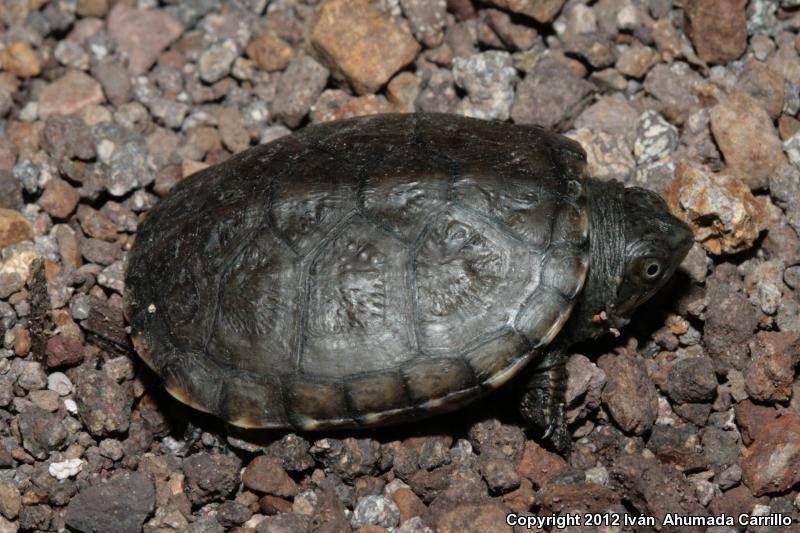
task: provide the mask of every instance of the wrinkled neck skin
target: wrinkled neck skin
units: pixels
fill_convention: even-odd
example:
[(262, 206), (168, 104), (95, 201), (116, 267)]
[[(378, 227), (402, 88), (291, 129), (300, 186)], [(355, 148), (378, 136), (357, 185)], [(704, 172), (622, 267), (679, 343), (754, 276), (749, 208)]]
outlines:
[(625, 212), (622, 198), (624, 187), (616, 181), (604, 182), (590, 178), (586, 183), (587, 203), (589, 211), (590, 243), (590, 265), (584, 287), (568, 322), (559, 338), (563, 340), (561, 348), (565, 349), (578, 342), (597, 337), (609, 332), (609, 328), (619, 326), (608, 322), (602, 318), (602, 313), (617, 300), (618, 290), (623, 278), (625, 265)]

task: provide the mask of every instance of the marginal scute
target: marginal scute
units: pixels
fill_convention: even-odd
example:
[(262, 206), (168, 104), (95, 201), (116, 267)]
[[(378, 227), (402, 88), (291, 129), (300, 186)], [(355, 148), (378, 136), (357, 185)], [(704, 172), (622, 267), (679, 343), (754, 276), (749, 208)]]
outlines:
[(557, 333), (566, 319), (570, 308), (568, 301), (555, 290), (540, 286), (530, 298), (526, 301), (516, 317), (515, 329), (523, 335), (533, 347), (547, 345)]
[(284, 427), (289, 423), (283, 407), (281, 383), (276, 377), (267, 375), (259, 375), (259, 382), (253, 382), (253, 374), (241, 376), (224, 384), (220, 399), (220, 411), (224, 414), (224, 418), (228, 420), (234, 425), (245, 428), (268, 427)]
[(161, 374), (167, 391), (178, 400), (200, 411), (213, 413), (218, 403), (222, 383), (217, 379), (204, 367), (199, 366), (192, 368), (189, 373), (183, 362), (177, 358), (162, 367)]
[(346, 380), (346, 387), (350, 405), (358, 418), (372, 413), (382, 413), (407, 408), (409, 403), (402, 377), (397, 371), (388, 371), (373, 373)]
[(516, 331), (507, 330), (501, 334), (479, 345), (466, 353), (465, 357), (480, 382), (484, 383), (489, 382), (493, 377), (509, 366), (527, 350), (526, 342)]
[(345, 419), (352, 421), (348, 415), (348, 410), (343, 383), (336, 381), (319, 381), (300, 375), (287, 384), (287, 397), (288, 403), (286, 407), (290, 421), (296, 428), (310, 430), (326, 426)]
[(410, 363), (403, 371), (411, 398), (414, 404), (421, 404), (445, 397), (450, 394), (466, 390), (478, 386), (473, 373), (462, 358), (421, 358)]
[(544, 259), (541, 274), (541, 281), (543, 286), (555, 289), (568, 300), (574, 299), (582, 287), (588, 267), (587, 258), (583, 250), (569, 247), (559, 247), (550, 249)]
[(557, 214), (553, 229), (553, 243), (563, 243), (575, 245), (580, 245), (585, 244), (588, 238), (589, 226), (588, 213), (586, 209), (582, 209), (570, 204), (563, 204)]

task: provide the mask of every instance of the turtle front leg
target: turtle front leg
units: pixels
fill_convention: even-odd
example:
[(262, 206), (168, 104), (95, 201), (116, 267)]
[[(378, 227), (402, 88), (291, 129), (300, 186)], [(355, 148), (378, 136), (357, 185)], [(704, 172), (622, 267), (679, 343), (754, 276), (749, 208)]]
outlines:
[(547, 352), (534, 368), (526, 384), (521, 400), (520, 410), (523, 418), (541, 433), (541, 438), (550, 442), (560, 454), (567, 455), (571, 447), (571, 439), (565, 420), (566, 363), (567, 358), (565, 352), (561, 350), (553, 350)]

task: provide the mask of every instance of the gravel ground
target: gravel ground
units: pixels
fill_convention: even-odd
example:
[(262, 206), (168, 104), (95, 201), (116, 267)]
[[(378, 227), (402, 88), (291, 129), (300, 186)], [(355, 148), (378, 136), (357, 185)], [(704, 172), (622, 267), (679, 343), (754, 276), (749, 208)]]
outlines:
[[(797, 531), (800, 510), (800, 383), (794, 380), (800, 351), (800, 3), (796, 0), (447, 0), (171, 0), (6, 0), (0, 3), (0, 475), (0, 533), (20, 530), (258, 532), (525, 532), (506, 523), (506, 514), (574, 517), (566, 531), (651, 531), (652, 525), (625, 524), (623, 517), (653, 519), (667, 531)], [(566, 133), (585, 145), (592, 175), (655, 189), (693, 229), (697, 242), (671, 285), (639, 312), (619, 338), (577, 347), (569, 362), (568, 416), (574, 441), (572, 455), (561, 458), (525, 435), (512, 398), (502, 390), (469, 410), (421, 423), (369, 432), (300, 435), (236, 430), (170, 400), (131, 349), (122, 311), (124, 261), (143, 216), (184, 176), (309, 123), (371, 113), (414, 110), (440, 111), (543, 126)], [(692, 515), (735, 519), (740, 512), (763, 518), (761, 525), (675, 526), (669, 520)]]

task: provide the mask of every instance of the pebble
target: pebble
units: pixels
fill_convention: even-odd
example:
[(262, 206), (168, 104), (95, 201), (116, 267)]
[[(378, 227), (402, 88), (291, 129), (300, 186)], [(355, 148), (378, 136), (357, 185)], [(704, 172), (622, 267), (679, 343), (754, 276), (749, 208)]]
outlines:
[(669, 123), (658, 113), (654, 111), (647, 111), (639, 119), (636, 138), (634, 145), (634, 153), (637, 165), (644, 165), (667, 158), (678, 147), (679, 135), (677, 128)]
[(244, 486), (252, 490), (281, 497), (291, 497), (296, 495), (298, 491), (297, 485), (285, 471), (278, 460), (274, 458), (266, 456), (258, 456), (246, 467), (242, 476), (242, 482)]
[(51, 463), (48, 468), (48, 473), (54, 478), (58, 480), (64, 480), (77, 475), (83, 469), (84, 461), (78, 458), (68, 459), (64, 461)]
[(275, 72), (284, 70), (295, 57), (295, 50), (285, 41), (275, 34), (267, 33), (254, 39), (247, 45), (246, 50), (248, 57), (254, 61), (263, 70), (267, 72)]
[(71, 377), (75, 380), (75, 398), (77, 402), (80, 418), (82, 422), (90, 433), (95, 436), (103, 436), (114, 433), (127, 430), (130, 424), (131, 406), (133, 399), (128, 389), (121, 386), (102, 372), (83, 368), (81, 366), (81, 371)]
[(6, 248), (25, 241), (32, 240), (34, 237), (33, 228), (29, 221), (20, 212), (10, 209), (0, 208), (0, 249)]
[(399, 0), (403, 13), (408, 20), (413, 36), (427, 48), (435, 48), (443, 41), (447, 12), (447, 2), (443, 0)]
[(4, 69), (8, 71), (11, 75), (21, 78), (30, 78), (38, 76), (41, 72), (42, 66), (39, 56), (33, 48), (27, 43), (23, 41), (17, 41), (9, 44), (3, 51), (1, 59)]
[(671, 399), (676, 403), (701, 402), (713, 400), (718, 384), (714, 370), (713, 361), (707, 357), (689, 357), (678, 360), (673, 364), (669, 373), (667, 391)]
[(272, 108), (274, 116), (282, 121), (289, 127), (296, 127), (307, 113), (326, 85), (329, 75), (329, 70), (307, 55), (300, 55), (293, 60), (281, 76), (277, 86), (275, 98)]
[(127, 67), (130, 74), (134, 75), (144, 73), (155, 62), (162, 51), (184, 31), (181, 24), (165, 11), (160, 9), (135, 9), (123, 4), (116, 4), (108, 14), (107, 25), (109, 34), (116, 44), (119, 50), (128, 58)]
[(532, 482), (535, 488), (541, 488), (547, 485), (552, 478), (568, 470), (570, 466), (560, 456), (546, 450), (540, 446), (534, 441), (526, 441), (524, 447), (522, 454), (516, 466), (518, 473)]
[(0, 480), (0, 512), (2, 516), (9, 520), (13, 520), (17, 518), (22, 506), (22, 498), (18, 487), (11, 480)]
[(186, 477), (186, 493), (191, 501), (195, 504), (201, 505), (211, 501), (222, 500), (234, 492), (240, 483), (239, 474), (241, 463), (239, 459), (234, 456), (201, 452), (192, 455), (184, 459), (182, 466), (183, 471)]
[(787, 414), (782, 417), (765, 422), (760, 428), (754, 439), (753, 443), (744, 451), (742, 462), (742, 480), (751, 490), (755, 496), (786, 491), (800, 480), (800, 420), (799, 416), (792, 414)]
[(105, 97), (101, 85), (90, 76), (78, 70), (68, 70), (66, 74), (44, 87), (40, 94), (38, 102), (38, 116), (45, 119), (51, 115), (68, 115), (77, 113), (89, 105), (104, 103)]
[(147, 474), (140, 472), (124, 472), (113, 477), (107, 481), (100, 482), (82, 489), (69, 501), (64, 519), (67, 525), (80, 531), (140, 531), (145, 520), (153, 511), (155, 503), (155, 489), (153, 481)]
[(379, 495), (362, 497), (357, 503), (353, 511), (351, 519), (351, 525), (355, 529), (371, 525), (378, 525), (388, 528), (392, 528), (398, 525), (400, 520), (400, 512), (393, 500), (385, 496)]
[(530, 17), (540, 23), (545, 23), (549, 22), (558, 14), (566, 0), (541, 0), (534, 2), (523, 0), (489, 0), (489, 3), (504, 9)]
[(745, 13), (745, 7), (746, 3), (741, 0), (694, 0), (685, 6), (688, 23), (688, 33), (700, 59), (708, 63), (719, 64), (733, 61), (743, 54), (747, 45), (747, 21)]
[(22, 436), (22, 444), (25, 450), (38, 459), (44, 459), (50, 451), (61, 449), (66, 442), (68, 436), (67, 431), (62, 421), (62, 416), (56, 413), (51, 413), (35, 406), (29, 406), (18, 417), (19, 430)]
[(606, 373), (582, 354), (572, 354), (567, 361), (567, 374), (568, 378), (565, 399), (567, 408), (566, 415), (567, 422), (571, 424), (577, 420), (586, 418), (590, 411), (596, 410), (600, 406), (602, 391), (607, 381)]
[(52, 115), (46, 119), (40, 142), (43, 148), (54, 158), (58, 160), (63, 158), (89, 160), (95, 157), (94, 140), (90, 129), (82, 119), (72, 115)]
[(201, 79), (207, 83), (214, 83), (220, 80), (229, 74), (234, 60), (239, 56), (233, 40), (228, 39), (222, 42), (212, 45), (203, 51), (198, 60), (198, 71)]
[(490, 120), (507, 120), (510, 115), (514, 94), (513, 86), (517, 78), (516, 71), (512, 65), (511, 55), (507, 52), (489, 51), (479, 54), (475, 54), (467, 59), (457, 58), (453, 59), (453, 75), (456, 85), (466, 91), (467, 99), (462, 102), (460, 112), (466, 116)]
[(649, 430), (654, 424), (658, 411), (658, 396), (652, 382), (647, 375), (644, 362), (641, 358), (623, 354), (613, 355), (608, 354), (601, 357), (598, 361), (598, 365), (605, 373), (608, 380), (602, 394), (602, 402), (606, 407), (614, 420), (624, 431), (639, 435)]
[(760, 331), (749, 343), (751, 359), (744, 372), (745, 382), (745, 388), (751, 398), (760, 401), (773, 402), (787, 401), (792, 395), (792, 387), (794, 379), (794, 370), (800, 359), (800, 337), (796, 333), (774, 331), (770, 332)]
[(399, 70), (411, 62), (420, 50), (420, 46), (410, 33), (388, 21), (366, 0), (331, 0), (323, 5), (311, 32), (311, 43), (327, 60), (329, 68), (344, 75), (356, 93), (361, 95), (375, 92)]

